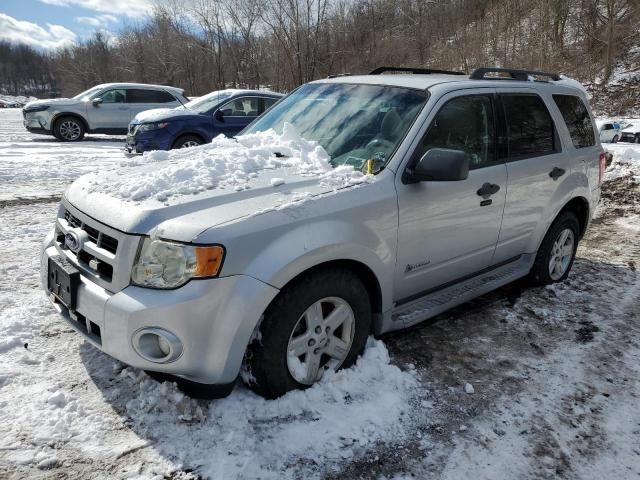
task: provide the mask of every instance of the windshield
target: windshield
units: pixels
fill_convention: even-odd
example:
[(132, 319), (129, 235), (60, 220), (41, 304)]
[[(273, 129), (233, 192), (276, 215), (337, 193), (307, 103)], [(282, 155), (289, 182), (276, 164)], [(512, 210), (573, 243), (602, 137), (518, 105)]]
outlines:
[(100, 86), (97, 87), (93, 87), (73, 97), (74, 100), (78, 100), (82, 99), (86, 97), (89, 98), (94, 94), (102, 90), (104, 88)]
[(185, 107), (200, 113), (205, 113), (209, 111), (226, 99), (232, 96), (234, 92), (230, 90), (221, 90), (212, 92), (204, 96), (191, 101), (185, 104)]
[(242, 133), (252, 133), (272, 129), (281, 134), (284, 122), (293, 124), (305, 139), (318, 142), (330, 155), (334, 166), (347, 164), (361, 170), (369, 160), (373, 160), (373, 172), (379, 171), (388, 161), (402, 140), (428, 98), (427, 92), (399, 87), (327, 83), (305, 84), (278, 103)]

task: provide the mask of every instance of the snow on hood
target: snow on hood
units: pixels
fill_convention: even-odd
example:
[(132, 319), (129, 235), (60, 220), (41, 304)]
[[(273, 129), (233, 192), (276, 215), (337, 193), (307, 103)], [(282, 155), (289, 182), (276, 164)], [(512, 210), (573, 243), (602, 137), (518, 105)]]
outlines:
[(174, 108), (161, 108), (148, 110), (138, 113), (133, 119), (132, 123), (147, 123), (160, 121), (180, 116), (187, 116), (198, 115), (198, 113), (190, 109), (181, 106)]
[(622, 131), (622, 132), (633, 133), (640, 133), (640, 122), (631, 122), (630, 124), (625, 127)]
[(62, 106), (67, 105), (76, 105), (81, 101), (67, 98), (58, 98), (56, 99), (49, 99), (37, 100), (27, 103), (24, 108), (27, 109), (30, 107), (42, 105), (58, 105)]
[(304, 202), (323, 194), (372, 180), (372, 176), (367, 176), (349, 166), (331, 167), (329, 155), (318, 143), (304, 140), (292, 125), (285, 124), (282, 135), (272, 130), (230, 139), (220, 135), (209, 144), (185, 150), (157, 151), (126, 161), (115, 171), (93, 173), (83, 176), (68, 188), (65, 197), (72, 205), (96, 219), (123, 231), (145, 234), (164, 222), (170, 221), (181, 226), (175, 229), (182, 239), (188, 240), (208, 228), (246, 216), (284, 208)]

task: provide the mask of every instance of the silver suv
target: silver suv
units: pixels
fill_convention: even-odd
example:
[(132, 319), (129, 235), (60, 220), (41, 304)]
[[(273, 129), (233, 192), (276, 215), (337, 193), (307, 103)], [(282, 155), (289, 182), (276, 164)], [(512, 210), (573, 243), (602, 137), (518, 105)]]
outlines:
[[(248, 176), (246, 187), (235, 189), (216, 184), (181, 193), (181, 185), (168, 184), (178, 195), (144, 201), (108, 197), (94, 181), (79, 179), (65, 192), (54, 228), (45, 240), (41, 268), (43, 285), (61, 316), (93, 345), (131, 366), (170, 375), (182, 388), (197, 392), (228, 393), (239, 375), (259, 394), (272, 398), (319, 381), (325, 371), (351, 366), (363, 350), (368, 336), (405, 328), (526, 275), (537, 285), (563, 281), (569, 274), (578, 244), (598, 203), (605, 162), (584, 89), (577, 82), (551, 73), (481, 68), (470, 75), (410, 68), (407, 74), (388, 74), (381, 68), (369, 75), (337, 77), (313, 82), (296, 89), (248, 127), (241, 136), (257, 132), (285, 132), (291, 123), (304, 139), (318, 142), (330, 156), (335, 171), (362, 169), (367, 180), (338, 187), (325, 179), (289, 171), (282, 180), (283, 169), (264, 168)], [(212, 162), (217, 152), (209, 145), (157, 158), (109, 181), (139, 185), (144, 195), (148, 176), (168, 168), (176, 169), (175, 181), (192, 174), (202, 179), (221, 166)], [(287, 156), (288, 147), (272, 151), (274, 161)], [(281, 204), (286, 197), (306, 200), (287, 206)], [(256, 144), (253, 156), (269, 147)]]
[(28, 132), (53, 135), (61, 141), (78, 141), (84, 138), (85, 133), (99, 133), (119, 135), (126, 135), (129, 122), (139, 113), (146, 110), (162, 107), (172, 108), (188, 102), (183, 95), (183, 90), (179, 88), (156, 85), (129, 83), (109, 83), (96, 86), (69, 99), (38, 100), (28, 103), (23, 109), (24, 124)]

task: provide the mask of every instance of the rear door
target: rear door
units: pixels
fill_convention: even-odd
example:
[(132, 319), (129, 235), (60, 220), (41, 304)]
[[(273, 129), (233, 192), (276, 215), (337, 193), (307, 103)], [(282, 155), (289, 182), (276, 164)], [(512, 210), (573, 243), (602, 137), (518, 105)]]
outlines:
[(222, 133), (228, 137), (232, 137), (236, 135), (254, 120), (259, 114), (262, 101), (261, 97), (251, 96), (237, 97), (224, 104), (220, 109), (224, 115), (220, 119), (214, 115), (214, 127), (218, 133)]
[(87, 115), (89, 120), (90, 130), (105, 130), (126, 129), (131, 117), (129, 106), (127, 103), (127, 90), (123, 88), (112, 88), (105, 91), (92, 99), (100, 98), (101, 103), (97, 104), (90, 103), (87, 108)]
[(507, 142), (507, 164), (508, 184), (505, 208), (498, 244), (493, 262), (494, 264), (513, 259), (525, 253), (535, 253), (541, 224), (546, 224), (556, 202), (555, 193), (570, 176), (570, 166), (562, 147), (556, 126), (556, 122), (542, 97), (536, 89), (526, 88), (497, 89), (506, 128)]
[(181, 104), (168, 91), (152, 89), (134, 88), (130, 88), (128, 91), (127, 100), (131, 113), (131, 117), (132, 119), (139, 113), (146, 110), (161, 108), (175, 108)]
[[(394, 300), (398, 303), (406, 302), (429, 291), (480, 272), (491, 264), (499, 233), (506, 191), (506, 167), (497, 152), (496, 121), (494, 89), (474, 89), (448, 93), (433, 107), (436, 112), (409, 163), (410, 166), (429, 149), (438, 147), (463, 150), (470, 160), (470, 171), (467, 180), (439, 182), (432, 181), (404, 184), (399, 173), (396, 183), (399, 211), (398, 250), (394, 286)], [(493, 195), (483, 196), (478, 191), (486, 184), (495, 185), (498, 189)]]

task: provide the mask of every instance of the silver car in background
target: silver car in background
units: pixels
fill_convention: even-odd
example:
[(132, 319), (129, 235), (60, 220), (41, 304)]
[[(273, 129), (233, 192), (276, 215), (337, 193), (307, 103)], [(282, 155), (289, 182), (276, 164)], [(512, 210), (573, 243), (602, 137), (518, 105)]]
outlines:
[(52, 135), (62, 141), (81, 141), (86, 133), (126, 134), (129, 122), (139, 113), (146, 110), (163, 107), (168, 108), (176, 107), (188, 102), (184, 95), (183, 89), (158, 85), (127, 83), (109, 83), (96, 86), (69, 99), (38, 100), (28, 103), (23, 109), (24, 125), (29, 132)]

